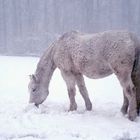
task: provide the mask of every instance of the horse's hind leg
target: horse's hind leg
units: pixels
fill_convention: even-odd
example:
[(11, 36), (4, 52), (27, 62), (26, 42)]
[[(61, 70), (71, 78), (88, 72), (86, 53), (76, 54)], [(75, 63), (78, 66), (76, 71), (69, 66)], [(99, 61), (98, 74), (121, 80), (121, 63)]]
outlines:
[(123, 91), (123, 98), (124, 96), (123, 104), (121, 110), (121, 111), (124, 115), (128, 113), (127, 112), (129, 104), (128, 98), (126, 96), (124, 92), (126, 91)]
[(85, 85), (84, 78), (81, 74), (75, 74), (76, 82), (80, 92), (85, 102), (86, 108), (87, 110), (91, 110), (92, 108), (92, 104), (89, 98), (88, 93), (88, 92)]
[(118, 78), (123, 88), (124, 93), (127, 98), (129, 103), (129, 107), (128, 114), (129, 119), (133, 121), (136, 117), (137, 116), (136, 105), (136, 90), (131, 78), (131, 74), (130, 76), (131, 73), (124, 73), (122, 74), (121, 72), (121, 75), (118, 71), (119, 75), (117, 75)]
[(128, 97), (129, 105), (129, 110), (128, 115), (129, 119), (133, 121), (136, 117), (137, 116), (136, 101), (136, 92), (135, 88), (131, 83), (129, 86), (128, 84), (125, 88), (126, 92), (125, 91), (126, 95), (127, 99)]
[(76, 84), (75, 77), (72, 73), (73, 72), (65, 71), (61, 71), (62, 76), (64, 80), (66, 83), (69, 97), (70, 101), (70, 106), (69, 110), (72, 111), (77, 109), (77, 105), (75, 101), (76, 90), (75, 85)]

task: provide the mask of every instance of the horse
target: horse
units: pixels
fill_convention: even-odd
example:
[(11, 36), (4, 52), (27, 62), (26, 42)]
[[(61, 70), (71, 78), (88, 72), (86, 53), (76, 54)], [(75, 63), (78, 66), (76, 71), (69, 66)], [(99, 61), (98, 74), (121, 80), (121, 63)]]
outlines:
[(121, 112), (128, 115), (129, 120), (134, 121), (137, 116), (137, 105), (136, 90), (135, 81), (139, 81), (136, 78), (136, 73), (135, 69), (138, 69), (136, 62), (139, 58), (138, 58), (140, 50), (140, 42), (137, 36), (129, 31), (115, 30), (106, 31), (102, 32), (89, 34), (76, 31), (71, 31), (65, 33), (61, 36), (49, 46), (41, 57), (37, 65), (36, 69), (35, 74), (30, 75), (29, 89), (30, 95), (29, 103), (33, 103), (37, 106), (45, 101), (49, 93), (49, 84), (54, 71), (57, 67), (59, 69), (64, 80), (66, 84), (70, 101), (70, 105), (69, 110), (73, 111), (77, 109), (77, 105), (75, 99), (76, 91), (75, 86), (77, 85), (82, 96), (85, 102), (86, 109), (90, 111), (92, 108), (92, 104), (89, 98), (88, 92), (85, 84), (83, 75), (89, 78), (93, 79), (97, 79), (106, 77), (114, 73), (119, 81), (122, 87), (123, 91), (123, 98), (124, 96), (123, 104), (121, 108)]

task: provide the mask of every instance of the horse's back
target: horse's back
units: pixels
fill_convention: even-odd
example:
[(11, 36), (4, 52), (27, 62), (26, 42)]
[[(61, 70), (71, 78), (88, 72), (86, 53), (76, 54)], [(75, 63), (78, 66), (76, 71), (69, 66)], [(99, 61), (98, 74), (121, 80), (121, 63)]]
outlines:
[(135, 48), (134, 41), (131, 36), (132, 36), (132, 34), (126, 31), (109, 31), (93, 34), (85, 34), (77, 32), (71, 31), (73, 32), (65, 33), (58, 41), (58, 45), (55, 46), (57, 46), (55, 58), (57, 64), (59, 68), (63, 68), (63, 69), (76, 71), (84, 74), (92, 78), (98, 78), (106, 76), (112, 73), (112, 69), (116, 69), (122, 67), (131, 67), (133, 64), (135, 53)]

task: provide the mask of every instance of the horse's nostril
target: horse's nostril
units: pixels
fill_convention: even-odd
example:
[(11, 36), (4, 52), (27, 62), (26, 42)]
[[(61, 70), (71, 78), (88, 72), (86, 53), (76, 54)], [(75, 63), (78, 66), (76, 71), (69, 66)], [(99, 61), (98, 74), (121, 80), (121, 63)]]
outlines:
[(39, 108), (39, 104), (35, 103), (35, 105), (38, 109)]

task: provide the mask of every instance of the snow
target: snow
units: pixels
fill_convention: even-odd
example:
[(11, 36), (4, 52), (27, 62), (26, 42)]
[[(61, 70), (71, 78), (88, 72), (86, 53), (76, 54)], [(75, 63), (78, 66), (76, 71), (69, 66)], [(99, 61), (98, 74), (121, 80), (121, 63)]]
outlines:
[(56, 70), (53, 76), (50, 86), (50, 95), (42, 105), (38, 108), (34, 107), (32, 104), (28, 104), (29, 95), (28, 90), (29, 74), (34, 73), (37, 63), (39, 59), (34, 57), (18, 57), (0, 56), (0, 66), (1, 64), (0, 73), (0, 100), (0, 140), (140, 140), (140, 117), (138, 117), (134, 123), (128, 120), (127, 116), (123, 116), (120, 111), (122, 103), (122, 91), (121, 87), (119, 83), (114, 75), (108, 77), (100, 80), (93, 80), (85, 78), (86, 83), (89, 93), (90, 98), (93, 104), (93, 111), (86, 111), (83, 100), (80, 94), (77, 89), (76, 99), (78, 106), (78, 111), (68, 112), (69, 101), (65, 84), (62, 79), (59, 70)]

